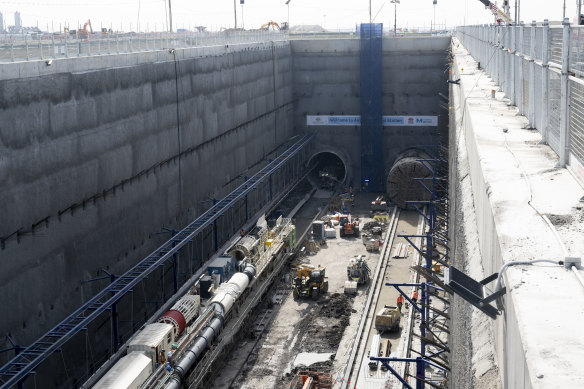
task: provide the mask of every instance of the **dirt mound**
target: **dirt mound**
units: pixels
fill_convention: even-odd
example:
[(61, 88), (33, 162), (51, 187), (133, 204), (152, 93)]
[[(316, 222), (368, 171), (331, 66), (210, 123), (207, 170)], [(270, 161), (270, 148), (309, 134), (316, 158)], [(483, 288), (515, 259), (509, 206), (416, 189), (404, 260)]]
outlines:
[(322, 299), (316, 304), (312, 313), (303, 319), (300, 325), (304, 330), (304, 335), (301, 343), (299, 344), (301, 351), (314, 352), (336, 352), (344, 331), (348, 325), (352, 311), (352, 301), (353, 297), (344, 294), (334, 293), (328, 298)]

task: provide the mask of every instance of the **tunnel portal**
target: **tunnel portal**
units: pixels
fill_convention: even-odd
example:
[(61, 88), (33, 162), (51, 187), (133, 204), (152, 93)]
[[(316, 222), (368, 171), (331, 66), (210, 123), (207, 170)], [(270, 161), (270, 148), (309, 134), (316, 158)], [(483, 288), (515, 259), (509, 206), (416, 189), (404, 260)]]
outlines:
[(424, 187), (418, 178), (428, 178), (432, 176), (432, 172), (427, 165), (422, 162), (421, 159), (428, 158), (426, 154), (418, 150), (408, 150), (398, 156), (388, 174), (386, 181), (386, 189), (389, 199), (393, 203), (402, 208), (413, 208), (406, 201), (426, 201), (430, 200), (430, 194)]
[(327, 189), (331, 189), (340, 184), (344, 184), (347, 179), (347, 168), (343, 160), (336, 153), (327, 151), (325, 152), (320, 152), (311, 157), (308, 163), (308, 167), (313, 169), (312, 170), (309, 176), (314, 185), (320, 188)]

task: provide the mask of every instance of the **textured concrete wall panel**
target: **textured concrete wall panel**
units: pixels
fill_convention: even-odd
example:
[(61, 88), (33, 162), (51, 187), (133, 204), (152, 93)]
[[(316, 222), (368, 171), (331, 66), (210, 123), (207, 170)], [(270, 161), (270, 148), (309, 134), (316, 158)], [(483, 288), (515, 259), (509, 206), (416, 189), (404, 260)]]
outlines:
[[(0, 203), (4, 205), (0, 236), (6, 236), (21, 228), (25, 235), (9, 239), (0, 254), (0, 296), (11, 296), (1, 301), (0, 328), (8, 330), (22, 343), (30, 342), (106, 284), (98, 283), (80, 287), (80, 280), (93, 278), (101, 267), (120, 275), (160, 243), (163, 238), (150, 235), (163, 227), (178, 227), (211, 204), (200, 202), (230, 189), (224, 184), (260, 161), (292, 135), (292, 74), (289, 45), (277, 44), (274, 64), (271, 45), (259, 44), (230, 48), (217, 47), (177, 51), (177, 75), (172, 55), (140, 53), (99, 58), (93, 64), (82, 58), (55, 61), (51, 68), (3, 69), (0, 76)], [(179, 168), (178, 143), (176, 99), (179, 94), (180, 150), (184, 153), (180, 159), (181, 176), (179, 185)], [(276, 99), (282, 107), (274, 112), (274, 67), (276, 71)], [(31, 225), (48, 216), (50, 220), (37, 226), (33, 235)], [(29, 76), (23, 79), (13, 79), (10, 75)]]

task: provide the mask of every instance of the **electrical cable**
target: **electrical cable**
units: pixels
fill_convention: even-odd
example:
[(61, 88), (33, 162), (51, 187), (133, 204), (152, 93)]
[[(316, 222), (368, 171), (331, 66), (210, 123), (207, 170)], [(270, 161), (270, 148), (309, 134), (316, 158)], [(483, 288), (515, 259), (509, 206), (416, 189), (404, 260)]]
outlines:
[(498, 273), (497, 281), (495, 287), (495, 292), (501, 290), (501, 281), (503, 273), (507, 268), (511, 266), (522, 265), (532, 265), (536, 263), (550, 263), (558, 265), (563, 265), (562, 261), (551, 260), (547, 259), (536, 259), (529, 261), (517, 261), (509, 262), (503, 265), (500, 269)]
[(507, 137), (504, 133), (505, 146), (512, 155), (516, 162), (524, 178), (527, 185), (529, 199), (527, 203), (544, 221), (550, 229), (552, 233), (556, 239), (561, 249), (564, 257), (569, 255), (569, 254), (567, 249), (560, 237), (555, 227), (551, 222), (547, 216), (543, 214), (537, 209), (533, 203), (533, 193), (531, 187), (530, 181), (527, 174), (519, 160), (514, 152), (510, 148), (507, 141)]

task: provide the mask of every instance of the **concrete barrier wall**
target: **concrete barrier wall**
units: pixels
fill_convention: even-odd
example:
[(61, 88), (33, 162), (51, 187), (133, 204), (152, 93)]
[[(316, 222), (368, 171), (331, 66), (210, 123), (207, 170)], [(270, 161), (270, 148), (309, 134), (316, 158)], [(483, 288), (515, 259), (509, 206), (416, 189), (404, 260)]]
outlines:
[(82, 287), (80, 281), (94, 277), (101, 267), (120, 275), (167, 236), (151, 236), (163, 227), (178, 227), (210, 205), (208, 199), (229, 190), (237, 176), (256, 165), (292, 135), (292, 77), (290, 45), (282, 42), (178, 50), (173, 54), (168, 51), (58, 60), (48, 67), (43, 61), (3, 66), (0, 79), (0, 202), (3, 206), (0, 236), (7, 238), (0, 252), (0, 328), (24, 344), (36, 338), (104, 284), (96, 283)]
[[(571, 221), (582, 209), (579, 200), (583, 191), (568, 171), (557, 166), (558, 158), (548, 146), (541, 144), (541, 135), (528, 129), (528, 122), (501, 92), (489, 93), (497, 86), (478, 66), (475, 60), (455, 41), (453, 45), (454, 59), (452, 77), (461, 83), (453, 86), (453, 102), (456, 118), (455, 137), (451, 137), (458, 160), (454, 161), (457, 174), (452, 177), (452, 187), (462, 196), (456, 200), (456, 244), (455, 263), (477, 281), (498, 271), (503, 263), (540, 259), (563, 260), (563, 256), (582, 252), (581, 241), (571, 231), (581, 231), (583, 219)], [(501, 315), (494, 321), (468, 305), (455, 305), (452, 324), (452, 345), (459, 353), (467, 353), (467, 362), (458, 358), (452, 372), (469, 373), (474, 387), (536, 388), (575, 387), (584, 379), (574, 362), (582, 358), (582, 338), (573, 335), (579, 332), (583, 316), (582, 311), (566, 308), (580, 304), (584, 293), (576, 277), (562, 266), (538, 263), (531, 266), (510, 266), (503, 276), (506, 293), (501, 299)], [(559, 215), (566, 218), (566, 224), (548, 221)], [(468, 387), (455, 374), (455, 387)], [(465, 339), (461, 329), (470, 331), (470, 342)], [(464, 238), (465, 244), (459, 244), (458, 238)], [(492, 374), (498, 370), (498, 381)], [(470, 323), (460, 323), (469, 317)], [(460, 344), (468, 349), (459, 349)]]
[[(295, 109), (294, 122), (296, 128), (316, 131), (317, 137), (315, 153), (332, 150), (343, 156), (349, 165), (349, 177), (356, 186), (360, 181), (360, 127), (341, 126), (327, 127), (322, 126), (306, 128), (306, 115), (360, 115), (360, 41), (356, 39), (331, 39), (327, 40), (295, 40), (291, 42), (293, 56)], [(387, 38), (383, 40), (383, 115), (441, 115), (441, 125), (447, 126), (447, 111), (440, 112), (438, 91), (446, 96), (448, 92), (445, 70), (449, 38), (432, 37), (428, 38), (396, 39)], [(435, 128), (413, 127), (384, 127), (384, 167), (387, 174), (397, 155), (409, 148), (430, 145), (435, 132)]]
[[(456, 220), (457, 241), (465, 234), (470, 234), (474, 239), (465, 240), (464, 248), (457, 242), (455, 265), (463, 269), (475, 279), (482, 279), (498, 271), (502, 264), (501, 248), (490, 200), (490, 188), (485, 178), (473, 125), (473, 119), (467, 100), (468, 96), (465, 88), (455, 86), (456, 90), (453, 94), (451, 103), (456, 109), (456, 132), (464, 133), (450, 139), (455, 143), (451, 146), (461, 158), (451, 161), (457, 165), (452, 167), (460, 173), (452, 177), (452, 186), (461, 197), (457, 201), (461, 204), (468, 203), (466, 207), (460, 206), (454, 211), (460, 214)], [(461, 354), (467, 355), (466, 359), (455, 358), (453, 388), (466, 387), (466, 380), (471, 380), (476, 386), (485, 385), (492, 381), (493, 387), (500, 387), (505, 381), (506, 361), (508, 357), (513, 357), (513, 363), (520, 367), (524, 365), (519, 337), (516, 326), (507, 327), (504, 322), (517, 323), (512, 309), (506, 311), (507, 320), (491, 320), (456, 297), (455, 300), (452, 325), (453, 347), (459, 350)], [(484, 356), (490, 361), (496, 376), (488, 375), (486, 380), (477, 372), (475, 365), (478, 361), (476, 356), (482, 346), (486, 348)], [(506, 339), (517, 339), (519, 348), (511, 355), (506, 355)], [(455, 59), (452, 69), (452, 79), (461, 79), (460, 69), (466, 67)], [(471, 180), (464, 193), (464, 179)], [(518, 384), (506, 387), (524, 387), (522, 383)], [(463, 321), (465, 317), (471, 322)]]

